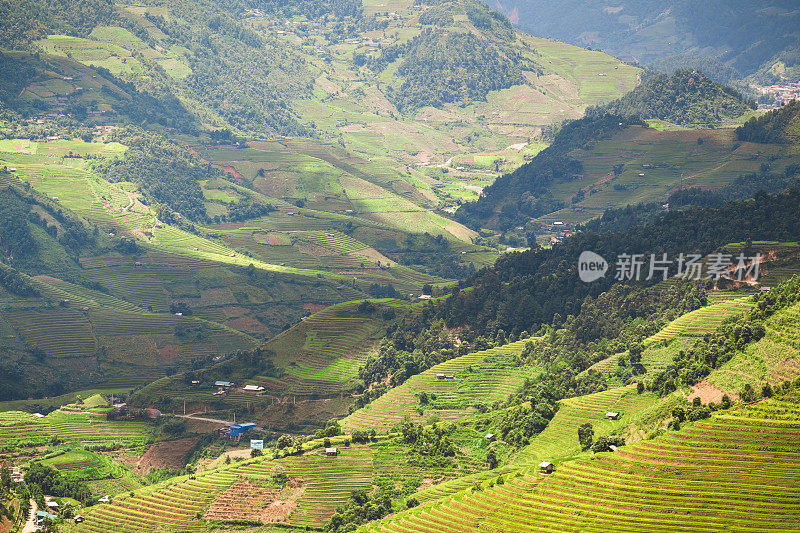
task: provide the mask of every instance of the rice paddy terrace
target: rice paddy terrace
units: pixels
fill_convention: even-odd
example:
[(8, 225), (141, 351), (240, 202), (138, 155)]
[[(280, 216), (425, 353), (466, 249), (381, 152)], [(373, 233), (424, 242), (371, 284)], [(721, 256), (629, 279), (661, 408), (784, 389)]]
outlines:
[[(407, 416), (418, 422), (433, 413), (438, 413), (442, 420), (455, 419), (471, 412), (470, 405), (475, 402), (490, 403), (496, 400), (504, 400), (513, 392), (519, 388), (526, 378), (531, 377), (538, 371), (533, 367), (516, 365), (513, 357), (522, 353), (527, 342), (534, 342), (536, 339), (524, 339), (506, 345), (457, 357), (434, 366), (427, 370), (406, 380), (402, 385), (393, 388), (385, 394), (341, 421), (344, 429), (366, 429), (387, 430)], [(418, 395), (423, 392), (432, 398), (423, 414), (416, 412), (420, 405)]]
[(747, 346), (744, 353), (738, 353), (728, 362), (709, 376), (709, 382), (715, 386), (730, 393), (737, 393), (748, 383), (758, 388), (767, 383), (781, 383), (787, 380), (794, 380), (800, 373), (800, 327), (800, 303), (777, 312), (765, 321), (765, 336), (757, 342)]
[(574, 460), (560, 463), (552, 475), (541, 474), (535, 466), (521, 468), (504, 476), (504, 484), (484, 485), (480, 490), (468, 489), (361, 528), (365, 531), (394, 532), (535, 531), (717, 531), (724, 529), (741, 531), (796, 530), (800, 519), (800, 498), (794, 488), (800, 476), (800, 408), (798, 394), (780, 399), (771, 399), (714, 415), (709, 419), (688, 425), (681, 430), (596, 455), (590, 460)]
[(104, 414), (95, 414), (84, 412), (70, 412), (58, 410), (43, 417), (20, 411), (8, 411), (0, 413), (0, 445), (27, 443), (35, 444), (49, 442), (53, 436), (63, 441), (79, 443), (118, 442), (128, 444), (140, 444), (144, 442), (151, 428), (143, 422), (108, 422)]
[[(266, 521), (300, 528), (322, 526), (337, 507), (347, 502), (352, 490), (369, 489), (373, 475), (372, 452), (367, 446), (340, 447), (338, 456), (328, 457), (318, 450), (301, 455), (270, 461), (263, 459), (248, 460), (218, 469), (172, 479), (163, 483), (135, 491), (134, 495), (120, 494), (110, 503), (87, 510), (85, 523), (71, 527), (70, 531), (104, 533), (110, 531), (125, 533), (149, 532), (161, 527), (168, 531), (209, 531), (209, 524), (199, 517), (205, 515), (209, 519), (232, 521), (252, 518), (254, 511)], [(289, 479), (287, 486), (281, 491), (270, 480), (278, 472), (284, 472)], [(259, 504), (254, 508), (252, 500), (259, 498)]]
[[(752, 298), (738, 293), (709, 293), (709, 304), (701, 308), (678, 317), (670, 322), (657, 333), (644, 340), (645, 350), (642, 355), (642, 362), (647, 372), (639, 379), (644, 379), (659, 372), (672, 362), (672, 358), (680, 351), (689, 349), (704, 335), (714, 332), (724, 321), (740, 315), (751, 309), (753, 305)], [(616, 369), (620, 353), (594, 364), (590, 369), (609, 374), (613, 374)]]

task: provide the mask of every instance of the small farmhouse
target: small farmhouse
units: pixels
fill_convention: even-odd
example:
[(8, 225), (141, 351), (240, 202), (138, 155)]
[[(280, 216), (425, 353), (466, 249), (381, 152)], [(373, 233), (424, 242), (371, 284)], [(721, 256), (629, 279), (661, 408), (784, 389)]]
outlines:
[(545, 461), (543, 461), (538, 465), (542, 474), (549, 474), (553, 472), (554, 468), (552, 463)]
[(330, 447), (325, 449), (325, 452), (326, 456), (337, 456), (338, 454), (338, 449), (334, 447)]

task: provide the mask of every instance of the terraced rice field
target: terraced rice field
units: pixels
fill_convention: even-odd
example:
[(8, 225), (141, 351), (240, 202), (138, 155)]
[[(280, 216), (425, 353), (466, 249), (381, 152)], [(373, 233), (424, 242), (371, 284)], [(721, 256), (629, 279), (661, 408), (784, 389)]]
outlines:
[(376, 347), (383, 321), (370, 315), (361, 315), (356, 312), (354, 302), (329, 307), (305, 319), (302, 323), (270, 340), (265, 347), (276, 352), (275, 363), (286, 369), (286, 373), (294, 378), (345, 383), (356, 377), (359, 366)]
[(715, 303), (688, 313), (676, 319), (658, 333), (648, 339), (648, 343), (661, 341), (681, 336), (700, 337), (715, 330), (728, 318), (744, 312), (752, 308), (752, 301), (750, 297), (740, 297), (742, 298), (728, 299)]
[(648, 440), (610, 452), (596, 454), (592, 460), (578, 460), (561, 463), (553, 474), (546, 476), (538, 473), (535, 466), (523, 468), (508, 476), (506, 483), (478, 491), (466, 490), (365, 527), (359, 531), (396, 532), (533, 531), (739, 531), (795, 531), (800, 529), (800, 497), (795, 488), (800, 476), (800, 407), (796, 397), (790, 400), (768, 400), (730, 412), (724, 412), (653, 440)]
[[(530, 444), (522, 448), (506, 465), (495, 470), (486, 470), (470, 475), (459, 477), (436, 485), (413, 494), (420, 501), (429, 501), (452, 495), (473, 486), (475, 482), (483, 482), (497, 477), (499, 473), (506, 474), (516, 471), (521, 468), (546, 460), (556, 464), (562, 460), (581, 453), (577, 432), (579, 426), (587, 422), (592, 424), (595, 432), (595, 437), (606, 435), (622, 430), (635, 421), (642, 424), (642, 419), (652, 413), (660, 413), (676, 399), (670, 397), (659, 401), (654, 395), (647, 393), (640, 395), (636, 392), (636, 387), (632, 385), (561, 401), (558, 411), (544, 431), (533, 438)], [(616, 421), (605, 419), (605, 413), (609, 411), (619, 412), (622, 416)]]
[[(453, 419), (466, 414), (468, 405), (475, 401), (490, 403), (496, 400), (504, 400), (521, 386), (525, 378), (533, 376), (537, 370), (526, 366), (518, 367), (513, 364), (513, 356), (520, 353), (531, 339), (525, 339), (499, 347), (458, 357), (434, 366), (422, 373), (414, 376), (343, 420), (341, 425), (348, 430), (365, 429), (387, 430), (401, 421), (407, 415), (418, 422), (425, 419), (414, 411), (419, 406), (418, 393), (436, 394), (435, 406), (441, 406), (437, 411), (443, 420)], [(452, 375), (454, 379), (437, 379), (436, 374)]]
[(795, 305), (778, 312), (765, 322), (766, 334), (760, 341), (751, 344), (745, 349), (745, 353), (736, 354), (733, 358), (720, 368), (713, 371), (708, 380), (716, 386), (730, 393), (738, 393), (747, 382), (759, 388), (764, 383), (778, 384), (786, 380), (793, 380), (800, 375), (800, 316), (800, 305)]
[[(746, 312), (753, 307), (752, 299), (748, 296), (742, 297), (731, 293), (717, 292), (709, 294), (709, 305), (676, 318), (657, 333), (644, 340), (645, 350), (642, 356), (642, 363), (648, 372), (639, 379), (645, 379), (659, 372), (672, 362), (674, 356), (682, 350), (688, 350), (703, 336), (714, 331), (726, 320)], [(593, 365), (590, 369), (611, 375), (615, 372), (620, 354), (616, 354)]]
[(92, 331), (91, 324), (79, 311), (67, 309), (27, 310), (27, 309), (5, 311), (2, 316), (21, 334), (28, 346), (41, 348), (49, 357), (77, 357), (94, 355), (98, 348), (97, 341)]
[(119, 441), (128, 443), (143, 442), (149, 430), (149, 425), (139, 422), (108, 422), (104, 415), (55, 411), (42, 418), (21, 411), (8, 411), (0, 414), (0, 445), (17, 442), (31, 442), (48, 441), (53, 435), (67, 442), (94, 442)]
[(366, 245), (347, 235), (341, 233), (328, 231), (293, 231), (292, 234), (338, 253), (351, 253), (366, 248)]
[[(207, 511), (214, 501), (234, 484), (243, 480), (262, 481), (272, 476), (277, 466), (282, 467), (287, 475), (302, 488), (297, 504), (286, 523), (295, 527), (321, 527), (337, 507), (347, 503), (352, 490), (370, 488), (372, 478), (372, 452), (366, 445), (341, 448), (338, 457), (327, 457), (318, 450), (301, 455), (270, 461), (258, 459), (175, 479), (137, 491), (134, 496), (120, 495), (110, 503), (92, 508), (85, 513), (86, 521), (70, 529), (77, 532), (101, 532), (138, 533), (150, 532), (162, 527), (169, 531), (191, 532), (207, 531), (207, 523), (196, 516)], [(228, 520), (237, 518), (233, 509)], [(225, 519), (215, 512), (214, 519)], [(217, 505), (217, 511), (223, 508)]]

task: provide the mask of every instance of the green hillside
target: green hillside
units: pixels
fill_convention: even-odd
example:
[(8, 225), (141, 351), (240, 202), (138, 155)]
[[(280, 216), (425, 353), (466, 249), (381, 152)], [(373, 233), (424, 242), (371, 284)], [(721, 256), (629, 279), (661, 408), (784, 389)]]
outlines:
[[(792, 395), (780, 400), (767, 400), (756, 405), (720, 414), (676, 432), (610, 452), (598, 453), (593, 459), (561, 462), (552, 475), (541, 475), (535, 465), (504, 476), (504, 483), (467, 490), (402, 513), (364, 529), (372, 531), (462, 531), (503, 530), (528, 531), (570, 529), (606, 530), (612, 528), (671, 530), (676, 528), (716, 530), (724, 524), (754, 530), (783, 530), (796, 520), (796, 498), (785, 484), (796, 475), (796, 446), (790, 439), (796, 425), (797, 397)], [(766, 431), (757, 444), (749, 436), (754, 424)], [(749, 482), (743, 486), (739, 471), (747, 471)]]
[(663, 74), (656, 74), (650, 77), (628, 94), (604, 107), (608, 112), (619, 115), (637, 115), (646, 119), (656, 119), (689, 127), (718, 126), (725, 121), (738, 118), (754, 109), (756, 103), (747, 101), (733, 89), (710, 80), (700, 71), (686, 69), (676, 71), (670, 76)]
[[(771, 187), (775, 182), (781, 189), (796, 182), (798, 159), (795, 147), (761, 135), (748, 133), (754, 126), (781, 112), (775, 111), (737, 130), (730, 128), (704, 129), (660, 129), (654, 125), (635, 124), (635, 119), (600, 114), (568, 125), (557, 136), (552, 145), (520, 168), (497, 179), (477, 202), (461, 207), (456, 215), (457, 219), (474, 228), (487, 227), (510, 231), (509, 235), (539, 234), (563, 237), (552, 229), (553, 222), (563, 222), (569, 228), (603, 214), (607, 210), (651, 202), (683, 205), (680, 196), (686, 189), (697, 188), (720, 194), (719, 201), (750, 197), (758, 188)], [(768, 153), (769, 162), (762, 159)]]

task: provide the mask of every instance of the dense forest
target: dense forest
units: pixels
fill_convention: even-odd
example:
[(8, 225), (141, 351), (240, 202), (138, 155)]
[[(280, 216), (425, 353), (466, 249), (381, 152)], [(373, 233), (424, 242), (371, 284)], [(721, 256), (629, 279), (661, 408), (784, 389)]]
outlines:
[(484, 100), (489, 91), (503, 89), (526, 81), (518, 66), (497, 47), (470, 33), (453, 32), (444, 33), (428, 28), (412, 40), (409, 52), (398, 70), (405, 79), (394, 99), (401, 110), (410, 111), (426, 106), (440, 106), (445, 103)]
[(390, 95), (400, 111), (411, 112), (426, 106), (440, 106), (447, 103), (484, 100), (490, 91), (506, 88), (526, 82), (523, 70), (539, 72), (539, 66), (519, 56), (509, 44), (516, 39), (511, 23), (503, 14), (487, 8), (484, 4), (470, 0), (462, 3), (468, 21), (479, 31), (478, 35), (468, 27), (456, 26), (453, 13), (458, 11), (454, 2), (434, 6), (420, 15), (423, 31), (408, 43), (383, 49), (379, 59), (371, 61), (370, 67), (379, 71), (403, 54), (399, 69), (404, 80), (398, 91)]
[(755, 102), (747, 101), (735, 90), (711, 80), (700, 71), (688, 69), (678, 69), (670, 76), (663, 74), (656, 74), (650, 77), (628, 94), (598, 110), (588, 111), (589, 114), (606, 112), (624, 116), (638, 116), (644, 119), (659, 119), (686, 126), (700, 127), (705, 126), (716, 126), (725, 120), (737, 117), (756, 107)]
[(22, 46), (53, 33), (81, 36), (87, 36), (95, 26), (106, 23), (113, 18), (114, 4), (113, 0), (82, 0), (78, 2), (71, 0), (0, 0), (0, 47), (11, 48)]
[(752, 118), (735, 130), (739, 140), (743, 141), (765, 143), (782, 143), (787, 144), (800, 143), (800, 101), (795, 100), (780, 108), (769, 112), (761, 116)]
[[(438, 306), (436, 316), (452, 326), (469, 325), (477, 333), (530, 331), (541, 324), (559, 323), (568, 315), (577, 313), (584, 298), (599, 295), (615, 282), (611, 274), (589, 285), (580, 281), (576, 272), (578, 257), (585, 250), (595, 251), (613, 264), (613, 258), (622, 253), (662, 254), (695, 253), (707, 254), (725, 243), (753, 240), (793, 241), (800, 232), (800, 189), (793, 188), (777, 195), (758, 193), (753, 200), (731, 202), (720, 207), (697, 207), (662, 214), (645, 225), (614, 233), (581, 232), (550, 249), (534, 249), (502, 256), (493, 267), (478, 272), (474, 278), (459, 284), (462, 290), (457, 290)], [(671, 273), (677, 273), (673, 263)]]

